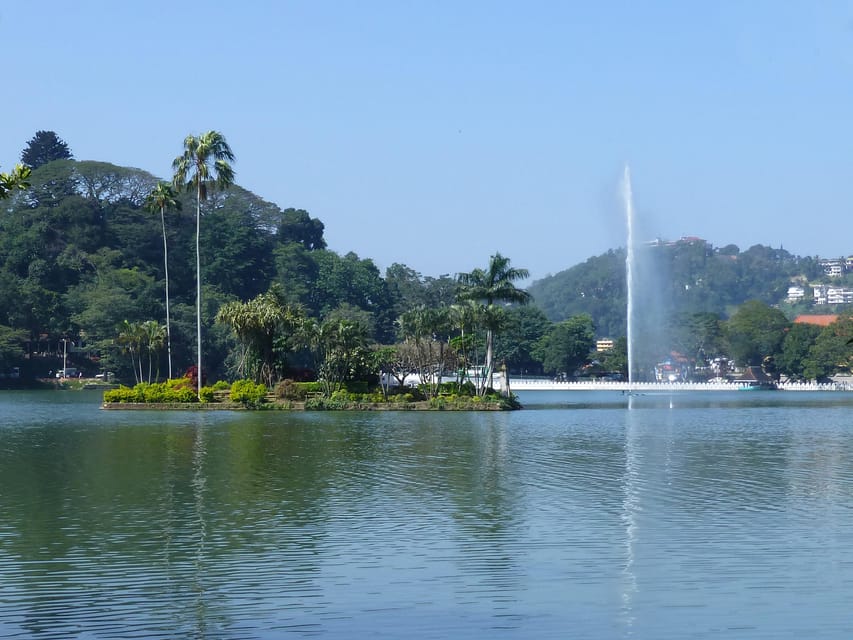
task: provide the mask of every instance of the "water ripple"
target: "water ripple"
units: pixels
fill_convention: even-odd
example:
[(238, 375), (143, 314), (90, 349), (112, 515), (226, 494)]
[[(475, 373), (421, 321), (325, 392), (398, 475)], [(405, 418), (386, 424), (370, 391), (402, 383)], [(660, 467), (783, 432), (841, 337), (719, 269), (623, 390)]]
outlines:
[(853, 591), (853, 458), (846, 407), (807, 400), (803, 405), (719, 399), (665, 404), (647, 398), (637, 412), (610, 405), (505, 414), (315, 414), (131, 415), (67, 412), (9, 409), (16, 417), (0, 428), (0, 637), (255, 638), (261, 637), (564, 638), (703, 638), (850, 637), (848, 603)]

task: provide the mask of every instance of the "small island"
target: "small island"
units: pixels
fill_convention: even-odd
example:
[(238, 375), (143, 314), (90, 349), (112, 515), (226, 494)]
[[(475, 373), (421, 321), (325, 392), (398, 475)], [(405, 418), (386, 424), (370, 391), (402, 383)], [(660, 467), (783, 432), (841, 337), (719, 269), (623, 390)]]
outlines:
[(123, 386), (105, 391), (102, 408), (109, 410), (161, 409), (166, 410), (184, 409), (211, 410), (353, 410), (357, 411), (400, 410), (496, 411), (522, 408), (514, 395), (489, 391), (481, 396), (471, 382), (458, 384), (454, 382), (439, 383), (433, 390), (431, 384), (423, 384), (416, 387), (391, 387), (384, 385), (371, 389), (362, 383), (340, 388), (330, 393), (328, 385), (321, 382), (296, 382), (290, 379), (284, 380), (270, 390), (263, 384), (243, 379), (230, 384), (222, 380), (211, 386), (202, 386), (200, 397), (195, 394), (195, 379), (190, 375), (160, 383), (140, 383), (132, 387)]

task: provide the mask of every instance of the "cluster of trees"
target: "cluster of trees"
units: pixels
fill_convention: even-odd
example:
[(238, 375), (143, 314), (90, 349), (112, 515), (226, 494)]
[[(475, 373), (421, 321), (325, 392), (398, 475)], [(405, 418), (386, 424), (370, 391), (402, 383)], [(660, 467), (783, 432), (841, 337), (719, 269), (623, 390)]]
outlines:
[(853, 313), (840, 314), (836, 320), (827, 326), (791, 322), (781, 310), (757, 301), (749, 301), (740, 306), (724, 326), (729, 353), (738, 362), (745, 365), (762, 366), (766, 373), (777, 379), (783, 375), (794, 380), (822, 380), (838, 372), (849, 373), (853, 364)]
[[(456, 276), (425, 277), (403, 264), (390, 265), (383, 276), (372, 260), (327, 249), (323, 223), (300, 208), (281, 209), (234, 184), (233, 153), (216, 131), (186, 138), (172, 181), (165, 182), (144, 171), (101, 162), (75, 160), (67, 144), (52, 132), (38, 132), (23, 152), (21, 170), (9, 179), (0, 217), (0, 368), (19, 366), (31, 376), (45, 375), (49, 366), (43, 356), (57, 353), (62, 340), (70, 340), (72, 364), (91, 374), (96, 369), (113, 371), (123, 380), (178, 376), (193, 364), (211, 379), (247, 376), (269, 383), (284, 377), (322, 376), (333, 386), (376, 367), (378, 345), (400, 352), (442, 339), (459, 343), (444, 350), (466, 364), (478, 363), (478, 375), (488, 381), (499, 362), (519, 371), (542, 373), (540, 341), (553, 327), (538, 309), (522, 305), (530, 296), (513, 284), (528, 275), (497, 254), (486, 269)], [(464, 303), (468, 308), (460, 326), (441, 329), (425, 323), (413, 334), (412, 314), (430, 312), (435, 318)]]
[[(0, 179), (0, 373), (14, 365), (33, 377), (45, 374), (63, 339), (72, 341), (72, 364), (91, 374), (96, 369), (113, 371), (124, 381), (180, 376), (191, 367), (212, 379), (247, 377), (270, 385), (281, 379), (320, 376), (331, 391), (352, 380), (374, 378), (380, 369), (402, 382), (414, 371), (427, 380), (443, 373), (471, 374), (482, 388), (503, 365), (516, 375), (626, 373), (624, 251), (611, 251), (523, 290), (517, 285), (529, 275), (497, 253), (486, 268), (452, 276), (426, 277), (403, 264), (392, 264), (382, 275), (373, 261), (350, 252), (342, 255), (326, 248), (323, 223), (300, 208), (281, 208), (234, 184), (233, 152), (217, 131), (186, 138), (171, 181), (163, 181), (146, 172), (103, 162), (75, 160), (67, 144), (52, 132), (39, 131), (21, 154), (22, 164)], [(670, 305), (659, 320), (669, 343), (653, 355), (663, 360), (672, 349), (698, 362), (720, 355), (798, 377), (819, 377), (848, 366), (845, 318), (830, 330), (791, 324), (782, 312), (770, 306), (784, 291), (793, 275), (812, 277), (820, 271), (816, 260), (758, 246), (741, 253), (735, 246), (714, 249), (700, 241), (647, 249)], [(594, 354), (594, 337), (621, 337), (611, 352)]]

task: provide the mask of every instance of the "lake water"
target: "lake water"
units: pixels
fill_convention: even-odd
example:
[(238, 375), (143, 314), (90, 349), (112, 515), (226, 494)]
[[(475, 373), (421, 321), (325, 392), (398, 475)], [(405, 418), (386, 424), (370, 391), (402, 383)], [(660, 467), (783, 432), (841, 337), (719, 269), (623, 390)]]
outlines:
[(853, 393), (716, 392), (628, 397), (604, 392), (529, 392), (520, 396), (528, 410), (506, 413), (396, 412), (343, 413), (231, 412), (107, 412), (99, 410), (100, 394), (87, 392), (0, 393), (0, 637), (43, 638), (563, 638), (853, 638)]

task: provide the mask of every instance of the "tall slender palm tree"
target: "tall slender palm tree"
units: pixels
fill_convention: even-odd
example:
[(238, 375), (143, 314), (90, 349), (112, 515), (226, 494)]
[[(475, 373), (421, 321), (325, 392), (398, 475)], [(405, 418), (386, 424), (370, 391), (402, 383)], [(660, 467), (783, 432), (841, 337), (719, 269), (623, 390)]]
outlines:
[(459, 331), (459, 335), (453, 339), (454, 346), (461, 357), (462, 369), (457, 378), (460, 386), (469, 378), (470, 361), (469, 356), (469, 349), (474, 351), (470, 354), (475, 365), (475, 383), (477, 388), (481, 388), (480, 379), (480, 370), (476, 366), (478, 362), (478, 355), (474, 338), (476, 328), (482, 325), (483, 308), (481, 304), (474, 300), (465, 300), (450, 306), (451, 320), (455, 328)]
[[(497, 253), (490, 258), (489, 266), (486, 270), (476, 269), (470, 273), (459, 274), (458, 279), (461, 286), (459, 300), (473, 300), (482, 303), (487, 310), (497, 303), (514, 304), (527, 304), (532, 298), (527, 291), (517, 288), (514, 283), (529, 277), (528, 269), (510, 267), (510, 258)], [(486, 324), (486, 334), (485, 379), (491, 388), (493, 380), (493, 362), (494, 332), (497, 326), (491, 323)]]
[(196, 270), (197, 344), (198, 394), (201, 395), (202, 375), (201, 299), (200, 244), (200, 226), (201, 204), (207, 197), (209, 190), (216, 188), (225, 189), (234, 183), (234, 171), (230, 164), (236, 158), (222, 134), (216, 131), (208, 131), (198, 136), (188, 135), (184, 141), (184, 152), (173, 161), (174, 178), (173, 183), (176, 188), (183, 188), (188, 191), (194, 189), (196, 193)]
[[(140, 326), (140, 333), (142, 341), (142, 345), (147, 352), (148, 360), (148, 383), (150, 384), (152, 380), (152, 372), (155, 356), (163, 347), (166, 336), (165, 327), (154, 320), (150, 320), (143, 322)], [(159, 380), (159, 363), (157, 366), (157, 377)], [(140, 366), (141, 364), (141, 350), (140, 348)]]
[(153, 212), (160, 212), (163, 237), (164, 257), (165, 293), (166, 327), (166, 340), (168, 364), (168, 378), (172, 378), (171, 340), (170, 327), (170, 308), (167, 237), (165, 223), (165, 213), (166, 209), (181, 210), (181, 203), (170, 183), (160, 181), (149, 194), (146, 200), (146, 207)]

